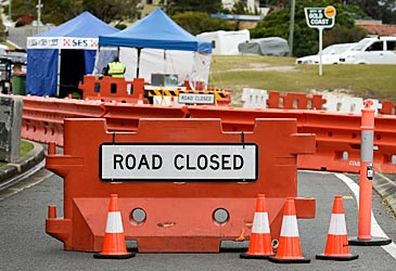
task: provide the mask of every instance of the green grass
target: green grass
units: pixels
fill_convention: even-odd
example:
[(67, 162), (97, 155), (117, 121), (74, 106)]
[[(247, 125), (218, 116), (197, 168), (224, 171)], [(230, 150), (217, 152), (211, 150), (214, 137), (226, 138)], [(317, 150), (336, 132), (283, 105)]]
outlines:
[[(22, 157), (24, 156), (32, 150), (34, 146), (30, 143), (26, 141), (22, 140), (21, 139), (20, 146), (20, 156)], [(3, 162), (0, 162), (0, 167), (4, 166), (5, 165), (7, 164)]]
[(341, 89), (349, 91), (353, 95), (365, 98), (385, 98), (396, 100), (396, 65), (324, 65), (324, 74), (321, 78), (318, 74), (318, 65), (295, 65), (295, 58), (285, 57), (243, 56), (214, 56), (211, 67), (210, 80), (210, 84), (216, 87), (223, 88), (228, 88), (234, 90), (233, 96), (237, 97), (243, 87), (249, 87), (270, 90), (308, 92), (314, 89), (319, 91)]

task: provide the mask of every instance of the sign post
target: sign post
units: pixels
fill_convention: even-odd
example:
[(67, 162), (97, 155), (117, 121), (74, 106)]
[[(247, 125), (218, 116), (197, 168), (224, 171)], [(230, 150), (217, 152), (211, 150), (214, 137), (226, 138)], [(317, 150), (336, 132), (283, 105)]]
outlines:
[(317, 28), (319, 31), (319, 75), (322, 76), (323, 74), (322, 58), (323, 36), (323, 29), (327, 28), (331, 28), (334, 26), (335, 22), (336, 9), (332, 6), (328, 6), (324, 8), (322, 7), (308, 7), (304, 9), (307, 25), (311, 28)]

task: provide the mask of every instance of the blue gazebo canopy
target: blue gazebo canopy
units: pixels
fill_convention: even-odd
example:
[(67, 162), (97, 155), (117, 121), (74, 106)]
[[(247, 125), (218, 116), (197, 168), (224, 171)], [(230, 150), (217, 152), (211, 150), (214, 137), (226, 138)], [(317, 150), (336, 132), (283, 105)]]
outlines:
[(185, 30), (177, 24), (160, 9), (158, 8), (146, 17), (127, 28), (119, 32), (108, 35), (99, 35), (99, 46), (129, 47), (142, 49), (146, 48), (170, 50), (193, 51), (204, 53), (211, 53), (212, 49), (212, 44), (209, 42), (203, 41), (197, 38)]

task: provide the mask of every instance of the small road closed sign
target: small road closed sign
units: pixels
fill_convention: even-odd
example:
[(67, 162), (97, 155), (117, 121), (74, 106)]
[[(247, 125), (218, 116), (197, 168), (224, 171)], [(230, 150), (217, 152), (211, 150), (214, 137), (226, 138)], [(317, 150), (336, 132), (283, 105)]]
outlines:
[(100, 178), (104, 181), (135, 181), (137, 180), (170, 181), (255, 181), (258, 176), (258, 145), (251, 143), (220, 144), (214, 143), (201, 143), (177, 144), (169, 143), (157, 144), (153, 143), (131, 144), (119, 144), (105, 143), (100, 146)]
[(181, 104), (214, 104), (215, 102), (215, 95), (213, 94), (208, 94), (188, 93), (180, 93), (178, 97), (178, 103)]
[(303, 10), (305, 10), (305, 14), (307, 25), (311, 28), (330, 28), (334, 26), (335, 22), (336, 9), (332, 6), (329, 6), (325, 7), (307, 7)]

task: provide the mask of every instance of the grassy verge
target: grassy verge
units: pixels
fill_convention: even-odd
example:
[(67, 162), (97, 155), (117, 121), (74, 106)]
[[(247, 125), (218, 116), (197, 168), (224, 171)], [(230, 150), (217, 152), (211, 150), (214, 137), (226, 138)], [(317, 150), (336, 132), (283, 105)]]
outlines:
[(271, 90), (306, 92), (313, 90), (325, 91), (323, 90), (331, 91), (340, 89), (345, 90), (356, 96), (396, 100), (396, 65), (324, 65), (324, 74), (321, 78), (318, 74), (318, 65), (294, 65), (295, 58), (281, 57), (249, 56), (214, 56), (211, 67), (210, 84), (217, 87), (234, 89), (235, 95), (240, 95), (240, 90), (244, 87), (250, 87)]
[[(34, 146), (30, 143), (26, 141), (22, 140), (21, 139), (20, 146), (20, 156), (22, 157), (24, 156), (32, 150)], [(0, 163), (0, 167), (4, 166), (7, 163), (1, 162)]]

